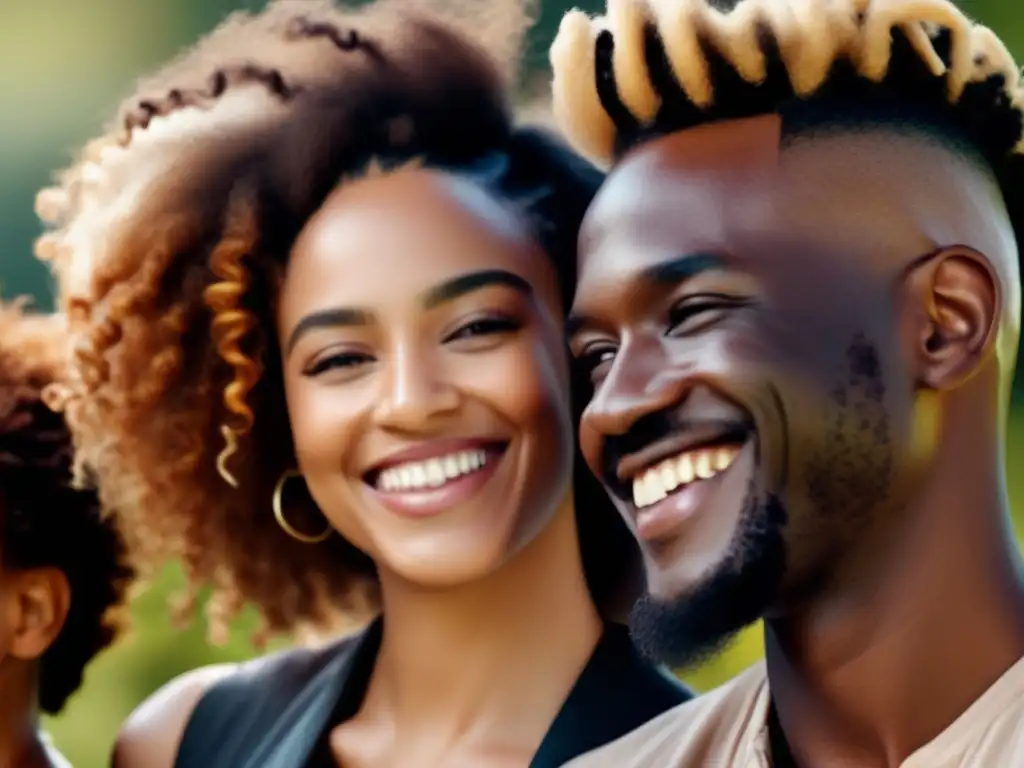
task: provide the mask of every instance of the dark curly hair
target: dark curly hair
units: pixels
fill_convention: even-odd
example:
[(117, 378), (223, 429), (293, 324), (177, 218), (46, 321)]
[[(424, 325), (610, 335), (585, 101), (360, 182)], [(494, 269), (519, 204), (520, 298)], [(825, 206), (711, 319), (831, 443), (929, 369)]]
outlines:
[[(272, 488), (284, 470), (295, 466), (273, 318), (277, 291), (293, 240), (332, 189), (345, 180), (415, 162), (471, 177), (524, 214), (557, 266), (567, 307), (575, 280), (575, 233), (601, 178), (600, 172), (541, 131), (515, 127), (506, 98), (529, 15), (520, 3), (478, 0), (454, 10), (401, 0), (344, 13), (328, 3), (276, 2), (260, 15), (237, 15), (132, 97), (111, 134), (87, 147), (81, 162), (64, 174), (60, 187), (41, 193), (38, 208), (55, 229), (40, 242), (38, 254), (52, 262), (77, 335), (77, 379), (64, 402), (81, 463), (97, 475), (104, 502), (119, 511), (134, 559), (149, 571), (174, 557), (183, 559), (193, 588), (210, 583), (215, 590), (208, 611), (215, 632), (247, 601), (256, 604), (270, 631), (291, 631), (376, 609), (376, 572), (366, 556), (336, 535), (314, 546), (297, 542), (280, 531), (271, 513)], [(634, 543), (601, 489), (577, 460), (576, 499), (584, 567), (599, 606), (635, 575)], [(300, 522), (310, 505), (287, 512)]]
[(607, 162), (653, 137), (717, 121), (777, 113), (783, 117), (783, 136), (852, 123), (900, 123), (958, 143), (988, 163), (999, 183), (1019, 242), (1024, 231), (1024, 98), (1019, 69), (1003, 44), (989, 29), (973, 23), (950, 0), (921, 0), (883, 3), (872, 0), (837, 0), (808, 5), (787, 0), (608, 0), (607, 15), (593, 20), (576, 10), (566, 15), (550, 52), (554, 73), (554, 111), (573, 144), (589, 155)]
[(103, 519), (96, 493), (71, 488), (71, 441), (63, 418), (44, 403), (44, 389), (59, 381), (67, 352), (66, 328), (60, 317), (23, 314), (21, 302), (0, 307), (0, 550), (5, 568), (16, 570), (55, 566), (65, 574), (71, 589), (70, 610), (60, 634), (41, 659), (39, 693), (40, 706), (45, 712), (56, 715), (81, 684), (84, 668), (95, 655), (110, 645), (123, 626), (124, 602), (133, 571), (126, 564), (123, 543), (110, 522)]

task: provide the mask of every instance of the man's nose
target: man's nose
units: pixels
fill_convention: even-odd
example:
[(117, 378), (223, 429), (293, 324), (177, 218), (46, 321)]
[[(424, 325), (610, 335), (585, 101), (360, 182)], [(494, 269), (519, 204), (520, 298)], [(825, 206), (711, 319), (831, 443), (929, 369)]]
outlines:
[(388, 362), (380, 397), (374, 413), (376, 423), (387, 429), (405, 432), (414, 432), (427, 430), (442, 416), (456, 410), (459, 405), (458, 388), (446, 377), (444, 367), (435, 356), (410, 347), (398, 349)]
[(601, 382), (583, 413), (583, 419), (589, 428), (605, 435), (623, 435), (642, 417), (679, 405), (691, 386), (690, 366), (679, 361), (670, 361), (657, 342), (638, 342), (624, 345), (619, 351), (607, 377)]

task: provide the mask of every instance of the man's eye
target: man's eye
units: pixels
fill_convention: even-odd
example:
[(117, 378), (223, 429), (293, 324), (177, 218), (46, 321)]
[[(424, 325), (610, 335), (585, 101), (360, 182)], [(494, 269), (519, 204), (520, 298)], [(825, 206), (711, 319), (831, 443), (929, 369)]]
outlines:
[(608, 346), (594, 346), (586, 349), (576, 356), (574, 364), (580, 373), (588, 376), (593, 383), (603, 377), (614, 360), (615, 356), (615, 348)]
[(668, 328), (667, 335), (683, 335), (699, 331), (721, 319), (724, 314), (731, 310), (746, 303), (734, 298), (723, 296), (701, 296), (699, 297), (689, 297), (679, 302), (670, 309), (668, 317)]

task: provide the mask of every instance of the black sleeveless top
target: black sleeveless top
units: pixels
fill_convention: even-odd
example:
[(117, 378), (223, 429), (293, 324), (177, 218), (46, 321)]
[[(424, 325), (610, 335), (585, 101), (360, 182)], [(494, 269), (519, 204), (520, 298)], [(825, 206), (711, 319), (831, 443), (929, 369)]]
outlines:
[[(358, 713), (381, 642), (382, 621), (378, 619), (362, 632), (320, 649), (293, 649), (247, 663), (238, 672), (213, 685), (200, 700), (187, 723), (174, 768), (336, 768), (328, 743), (329, 730)], [(634, 648), (625, 628), (610, 623), (547, 733), (528, 768), (558, 768), (579, 755), (614, 740), (693, 696), (683, 685), (662, 670), (644, 662)]]

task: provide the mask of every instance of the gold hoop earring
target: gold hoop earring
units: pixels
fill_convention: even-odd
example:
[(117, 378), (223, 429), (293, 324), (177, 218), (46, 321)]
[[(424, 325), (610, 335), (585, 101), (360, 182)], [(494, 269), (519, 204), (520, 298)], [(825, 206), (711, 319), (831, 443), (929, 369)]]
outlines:
[(314, 544), (322, 542), (330, 536), (333, 530), (329, 523), (325, 531), (318, 535), (311, 535), (303, 533), (295, 528), (285, 519), (282, 501), (284, 487), (288, 479), (292, 477), (302, 477), (301, 473), (295, 470), (285, 470), (275, 485), (272, 498), (272, 507), (275, 520), (285, 533), (298, 541), (309, 544)]

